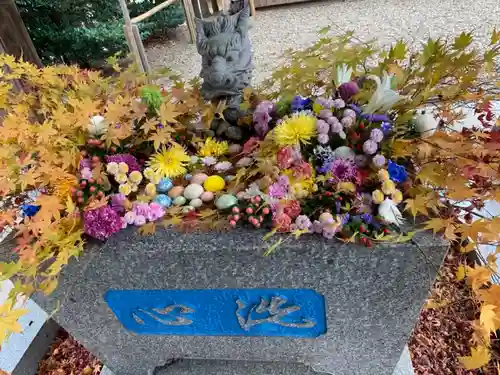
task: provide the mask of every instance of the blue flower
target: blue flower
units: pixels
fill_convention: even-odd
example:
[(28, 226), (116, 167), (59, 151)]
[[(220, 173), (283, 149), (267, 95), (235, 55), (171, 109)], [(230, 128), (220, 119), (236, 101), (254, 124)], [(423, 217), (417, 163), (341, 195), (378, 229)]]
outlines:
[(373, 217), (372, 215), (368, 213), (365, 213), (361, 215), (361, 219), (366, 223), (369, 224), (373, 221)]
[(388, 172), (391, 180), (398, 183), (404, 182), (408, 177), (408, 175), (404, 167), (405, 166), (399, 165), (391, 161), (389, 161), (388, 164)]
[(291, 110), (292, 112), (296, 112), (301, 111), (307, 109), (312, 109), (312, 102), (313, 102), (311, 98), (304, 98), (298, 95), (292, 99), (291, 104)]
[(30, 217), (34, 216), (40, 209), (41, 206), (35, 205), (24, 204), (20, 206), (23, 216)]
[(389, 134), (392, 130), (392, 124), (389, 122), (384, 122), (381, 124), (381, 128), (385, 136)]

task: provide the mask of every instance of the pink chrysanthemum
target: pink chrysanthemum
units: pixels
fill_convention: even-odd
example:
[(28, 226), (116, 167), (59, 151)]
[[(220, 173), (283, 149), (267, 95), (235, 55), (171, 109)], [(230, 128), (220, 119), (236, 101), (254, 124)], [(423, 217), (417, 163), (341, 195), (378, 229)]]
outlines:
[(109, 206), (103, 206), (96, 209), (87, 211), (84, 212), (84, 230), (86, 234), (103, 241), (110, 237), (114, 233), (120, 231), (122, 227), (122, 222), (118, 213)]

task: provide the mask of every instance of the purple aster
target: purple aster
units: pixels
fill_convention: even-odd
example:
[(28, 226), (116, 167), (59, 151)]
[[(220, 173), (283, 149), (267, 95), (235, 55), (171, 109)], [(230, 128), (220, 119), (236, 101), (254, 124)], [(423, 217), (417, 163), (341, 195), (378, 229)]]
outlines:
[(320, 111), (319, 116), (321, 118), (327, 120), (333, 116), (333, 114), (330, 109), (324, 109)]
[(341, 123), (338, 120), (330, 123), (331, 129), (332, 132), (335, 133), (341, 133), (339, 132), (343, 131), (343, 127)]
[(103, 241), (110, 237), (113, 234), (121, 230), (122, 226), (121, 218), (117, 212), (109, 206), (102, 206), (102, 207), (84, 212), (84, 229), (85, 233), (99, 240)]
[(365, 141), (363, 145), (363, 150), (366, 154), (371, 155), (375, 154), (376, 153), (378, 148), (378, 144), (372, 140), (370, 139), (366, 141)]
[(321, 144), (325, 144), (329, 142), (329, 138), (328, 134), (318, 134), (317, 138), (319, 143)]
[(386, 162), (386, 158), (382, 155), (380, 154), (378, 154), (374, 156), (372, 160), (374, 165), (378, 168), (380, 168), (384, 166)]
[(373, 128), (375, 129), (372, 129), (370, 135), (370, 139), (378, 143), (379, 143), (383, 140), (384, 136), (383, 131), (377, 128)]
[(318, 134), (327, 134), (329, 131), (329, 124), (323, 120), (319, 119), (321, 120), (317, 120), (316, 125)]
[(347, 117), (356, 118), (356, 112), (352, 109), (348, 108), (343, 111), (343, 117)]
[(107, 164), (108, 163), (114, 162), (118, 164), (121, 162), (123, 162), (127, 164), (129, 168), (129, 172), (136, 171), (140, 171), (140, 166), (137, 160), (133, 155), (129, 154), (116, 154), (114, 155), (109, 155), (105, 156), (105, 160)]
[(353, 182), (357, 179), (357, 168), (354, 162), (350, 159), (346, 159), (338, 158), (333, 161), (330, 168), (330, 171), (332, 175), (332, 179), (334, 183), (342, 181), (346, 181)]

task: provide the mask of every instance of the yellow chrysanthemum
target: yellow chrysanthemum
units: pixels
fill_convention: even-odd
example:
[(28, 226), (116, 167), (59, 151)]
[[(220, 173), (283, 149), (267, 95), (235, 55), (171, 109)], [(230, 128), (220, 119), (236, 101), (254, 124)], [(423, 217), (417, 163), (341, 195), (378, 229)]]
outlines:
[(341, 192), (354, 193), (356, 192), (356, 187), (354, 183), (350, 182), (339, 182), (337, 185), (337, 191)]
[(401, 191), (396, 189), (392, 194), (391, 197), (392, 201), (396, 204), (397, 204), (401, 203), (403, 199), (403, 195)]
[(119, 173), (114, 176), (114, 177), (117, 182), (122, 184), (127, 182), (128, 180), (127, 175), (124, 173)]
[(308, 144), (311, 138), (313, 138), (316, 134), (316, 118), (312, 116), (301, 113), (292, 116), (281, 123), (273, 130), (273, 138), (276, 144), (281, 147), (292, 146), (301, 143)]
[(120, 162), (118, 165), (119, 174), (120, 173), (124, 173), (124, 174), (128, 173), (129, 169), (129, 165), (124, 162)]
[(382, 192), (386, 195), (390, 195), (394, 193), (396, 189), (395, 183), (391, 180), (385, 180), (382, 184), (382, 189), (381, 187)]
[(152, 180), (154, 177), (156, 173), (155, 172), (152, 168), (148, 167), (149, 168), (144, 169), (143, 174), (148, 180)]
[(129, 174), (129, 178), (130, 182), (137, 185), (138, 183), (139, 185), (142, 180), (142, 176), (141, 172), (137, 171), (134, 171)]
[(71, 196), (71, 189), (77, 185), (77, 180), (75, 176), (67, 174), (69, 175), (58, 176), (53, 184), (54, 188), (54, 193), (61, 201), (65, 201), (68, 195)]
[(372, 192), (372, 199), (375, 204), (379, 204), (383, 202), (385, 197), (384, 198), (384, 194), (380, 190), (376, 190)]
[(378, 171), (378, 174), (379, 180), (383, 182), (384, 181), (389, 180), (389, 174), (387, 170), (383, 169), (382, 169)]
[(179, 176), (183, 174), (187, 171), (185, 165), (190, 162), (190, 158), (183, 147), (177, 144), (174, 144), (168, 148), (163, 146), (158, 152), (151, 156), (147, 163), (152, 169), (163, 177), (169, 177), (171, 178)]
[(205, 142), (199, 149), (198, 154), (203, 157), (212, 156), (216, 157), (224, 155), (229, 152), (229, 146), (227, 141), (217, 141), (210, 137), (205, 140)]
[(150, 197), (154, 197), (155, 196), (157, 191), (156, 189), (156, 185), (153, 183), (148, 183), (145, 188), (145, 194)]
[(132, 185), (128, 183), (124, 183), (126, 184), (120, 184), (119, 187), (119, 192), (124, 195), (127, 196), (131, 193), (132, 189)]

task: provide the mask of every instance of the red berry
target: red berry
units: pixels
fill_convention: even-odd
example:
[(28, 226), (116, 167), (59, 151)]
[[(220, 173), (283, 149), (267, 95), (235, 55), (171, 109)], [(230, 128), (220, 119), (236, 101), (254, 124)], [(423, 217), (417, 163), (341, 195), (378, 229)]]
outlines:
[(240, 211), (241, 210), (237, 207), (233, 207), (232, 210), (233, 213), (239, 213)]
[(333, 193), (328, 191), (326, 191), (325, 194), (325, 196), (329, 197), (333, 195)]
[(78, 191), (76, 195), (79, 197), (82, 197), (83, 195), (83, 191)]
[(92, 178), (88, 180), (90, 182), (88, 183), (94, 184), (95, 183), (95, 179)]
[(95, 186), (91, 186), (90, 188), (90, 192), (93, 193), (96, 191), (96, 187)]
[(264, 220), (263, 216), (259, 216), (259, 221), (262, 222), (263, 222), (263, 218)]
[(338, 196), (337, 199), (338, 201), (342, 201), (344, 199), (340, 196)]
[(234, 227), (236, 224), (237, 223), (233, 220), (232, 219), (229, 223), (230, 225)]
[(248, 214), (252, 214), (253, 213), (253, 209), (251, 207), (247, 207), (246, 212)]
[(390, 233), (390, 230), (388, 228), (384, 228), (383, 232), (386, 234)]
[(268, 207), (264, 207), (266, 208), (263, 208), (263, 212), (266, 216), (267, 215), (271, 212), (270, 211)]
[(105, 194), (101, 191), (99, 191), (97, 195), (99, 197), (103, 197), (104, 195)]
[(110, 151), (114, 153), (116, 153), (117, 150), (116, 147), (115, 148), (114, 146), (110, 148)]
[(359, 126), (360, 129), (364, 129), (365, 127), (364, 123), (360, 123)]
[(359, 229), (360, 232), (363, 233), (367, 230), (365, 228), (362, 224)]
[(78, 203), (84, 203), (84, 201), (83, 197), (80, 197), (77, 199)]
[(236, 222), (237, 221), (240, 219), (240, 216), (236, 214), (236, 215), (233, 216), (233, 218)]
[(257, 203), (259, 203), (261, 201), (261, 197), (259, 196), (255, 196), (255, 198), (254, 198)]
[(75, 195), (77, 191), (78, 190), (74, 187), (71, 188), (71, 192), (74, 196)]

